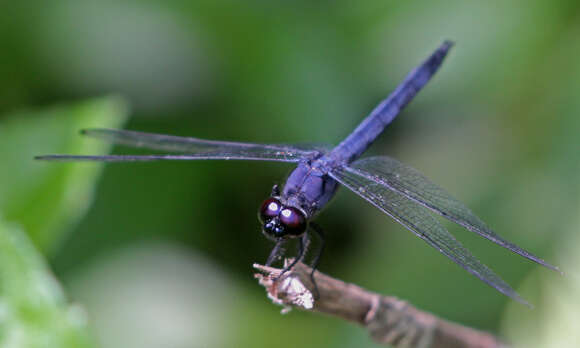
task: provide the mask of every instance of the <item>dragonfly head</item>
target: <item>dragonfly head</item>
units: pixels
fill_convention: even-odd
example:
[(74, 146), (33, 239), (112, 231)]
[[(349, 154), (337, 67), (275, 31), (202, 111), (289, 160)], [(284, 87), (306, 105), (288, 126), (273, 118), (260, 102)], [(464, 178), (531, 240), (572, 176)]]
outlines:
[(272, 197), (265, 200), (262, 204), (259, 211), (259, 219), (263, 225), (263, 232), (267, 237), (275, 240), (292, 238), (300, 236), (306, 231), (307, 221), (303, 212), (296, 208), (284, 206), (277, 198)]

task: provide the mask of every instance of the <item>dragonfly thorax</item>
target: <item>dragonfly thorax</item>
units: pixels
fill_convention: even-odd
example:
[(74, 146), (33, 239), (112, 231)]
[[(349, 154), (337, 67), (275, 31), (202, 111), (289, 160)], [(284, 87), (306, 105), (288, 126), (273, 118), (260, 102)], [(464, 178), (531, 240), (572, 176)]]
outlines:
[(306, 213), (307, 218), (311, 218), (326, 205), (326, 204), (333, 196), (337, 188), (337, 182), (328, 175), (328, 173), (322, 170), (321, 161), (317, 161), (312, 163), (304, 162), (299, 164), (286, 180), (282, 194), (283, 201), (290, 206), (298, 207)]

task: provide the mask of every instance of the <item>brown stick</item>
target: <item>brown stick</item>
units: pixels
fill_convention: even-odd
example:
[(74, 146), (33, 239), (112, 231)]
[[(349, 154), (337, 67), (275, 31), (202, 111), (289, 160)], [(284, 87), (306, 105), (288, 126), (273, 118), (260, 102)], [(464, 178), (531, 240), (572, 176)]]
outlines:
[(319, 272), (315, 272), (315, 279), (320, 297), (314, 299), (316, 291), (310, 277), (311, 268), (299, 262), (295, 267), (278, 280), (274, 280), (282, 270), (255, 264), (254, 268), (261, 272), (254, 275), (266, 289), (273, 302), (284, 306), (286, 311), (293, 307), (310, 311), (323, 313), (357, 323), (365, 327), (376, 342), (397, 347), (413, 347), (452, 348), (467, 347), (490, 348), (507, 347), (507, 345), (491, 334), (440, 319), (429, 313), (421, 311), (396, 297), (379, 295), (368, 291), (360, 287), (337, 280)]

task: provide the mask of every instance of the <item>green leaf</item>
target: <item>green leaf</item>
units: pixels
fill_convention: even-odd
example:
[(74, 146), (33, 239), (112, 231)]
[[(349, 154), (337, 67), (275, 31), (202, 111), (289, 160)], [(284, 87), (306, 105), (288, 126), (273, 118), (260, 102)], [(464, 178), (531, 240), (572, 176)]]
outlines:
[[(575, 348), (580, 340), (580, 332), (578, 328), (578, 314), (580, 310), (580, 279), (576, 271), (580, 266), (580, 256), (578, 249), (580, 238), (577, 233), (580, 229), (580, 213), (573, 220), (568, 222), (568, 237), (566, 241), (557, 246), (559, 263), (565, 272), (565, 276), (539, 268), (534, 269), (525, 279), (519, 291), (536, 305), (533, 312), (509, 302), (502, 325), (506, 337), (512, 342), (514, 347), (524, 347), (528, 348), (541, 347)], [(580, 212), (580, 206), (576, 211)]]
[(101, 164), (71, 163), (51, 163), (32, 160), (33, 156), (50, 153), (107, 153), (111, 146), (92, 139), (86, 139), (79, 135), (79, 129), (93, 127), (120, 128), (127, 118), (127, 108), (124, 101), (115, 97), (105, 97), (73, 104), (52, 107), (44, 110), (15, 112), (0, 118), (0, 156), (3, 168), (0, 172), (0, 210), (7, 221), (19, 222), (39, 249), (46, 251), (55, 248), (65, 235), (66, 231), (84, 215), (92, 200), (94, 185), (102, 169)]
[(91, 341), (86, 329), (86, 318), (81, 309), (67, 304), (61, 288), (48, 269), (41, 255), (37, 252), (24, 231), (17, 224), (8, 224), (0, 219), (0, 346), (4, 348), (39, 347), (72, 347), (77, 348), (92, 347)]

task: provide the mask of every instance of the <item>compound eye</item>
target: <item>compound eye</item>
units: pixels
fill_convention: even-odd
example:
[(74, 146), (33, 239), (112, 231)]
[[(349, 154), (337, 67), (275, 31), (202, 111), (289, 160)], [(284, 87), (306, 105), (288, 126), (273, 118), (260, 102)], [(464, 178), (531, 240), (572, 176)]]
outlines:
[(280, 212), (279, 217), (280, 221), (285, 227), (286, 233), (293, 235), (299, 235), (303, 233), (306, 229), (306, 219), (303, 213), (299, 210), (295, 208), (291, 207), (284, 207)]
[(278, 199), (272, 198), (267, 198), (262, 204), (259, 213), (259, 217), (262, 222), (265, 222), (277, 216), (280, 212), (282, 206)]

